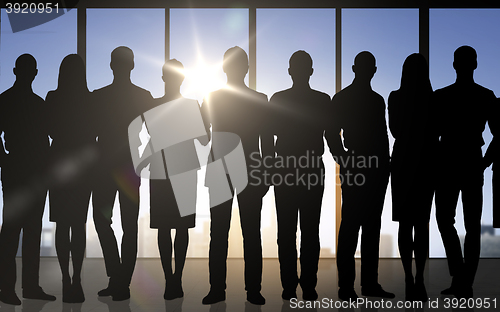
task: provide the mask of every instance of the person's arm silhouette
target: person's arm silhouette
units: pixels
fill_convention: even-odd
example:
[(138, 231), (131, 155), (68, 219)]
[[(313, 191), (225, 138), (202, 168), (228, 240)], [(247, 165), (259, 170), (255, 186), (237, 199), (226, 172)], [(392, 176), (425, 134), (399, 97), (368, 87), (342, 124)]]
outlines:
[(272, 128), (273, 124), (273, 120), (271, 110), (268, 102), (266, 97), (266, 101), (262, 105), (262, 111), (261, 115), (263, 119), (263, 124), (262, 131), (260, 136), (261, 144), (261, 150), (263, 159), (272, 158), (274, 157), (274, 134)]
[(207, 139), (206, 144), (205, 143), (200, 141), (203, 145), (206, 145), (207, 145), (211, 138), (211, 131), (210, 133), (211, 122), (209, 108), (208, 99), (204, 98), (200, 109), (202, 118), (207, 134)]
[(335, 95), (332, 100), (331, 107), (331, 113), (329, 114), (331, 117), (331, 122), (329, 128), (326, 129), (325, 134), (330, 150), (335, 160), (339, 166), (342, 162), (339, 160), (344, 157), (347, 153), (344, 148), (342, 141), (341, 133), (342, 129), (341, 123), (342, 117), (341, 104)]
[(498, 154), (497, 148), (498, 149), (495, 137), (500, 134), (498, 133), (500, 125), (500, 110), (498, 106), (500, 103), (500, 99), (496, 99), (496, 100), (492, 102), (490, 106), (490, 110), (488, 116), (488, 125), (493, 136), (493, 138), (487, 149), (487, 150), (483, 158), (483, 168), (485, 169), (491, 165), (494, 161)]
[(388, 100), (389, 129), (390, 129), (392, 136), (396, 139), (401, 138), (406, 133), (404, 132), (409, 130), (408, 126), (408, 121), (404, 117), (404, 108), (397, 104), (401, 101), (397, 101), (397, 93), (394, 91), (390, 93)]
[(206, 116), (206, 112), (204, 112), (203, 105), (200, 109), (201, 116), (205, 127), (206, 133), (207, 134), (206, 137), (200, 138), (198, 140), (201, 144), (205, 146), (208, 145), (209, 142), (211, 138), (210, 126), (210, 122), (208, 121)]

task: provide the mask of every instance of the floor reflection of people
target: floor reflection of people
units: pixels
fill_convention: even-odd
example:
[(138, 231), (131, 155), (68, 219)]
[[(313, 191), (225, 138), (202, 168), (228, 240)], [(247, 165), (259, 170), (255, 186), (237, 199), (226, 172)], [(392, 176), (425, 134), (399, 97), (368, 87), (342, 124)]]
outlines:
[(226, 302), (218, 302), (220, 303), (210, 305), (209, 312), (226, 312), (227, 306)]
[(184, 298), (176, 298), (178, 299), (169, 300), (165, 300), (165, 311), (168, 312), (182, 312)]
[(108, 312), (131, 312), (130, 303), (130, 299), (123, 300), (119, 301), (114, 301), (108, 296), (101, 296), (97, 298), (99, 302), (106, 304), (107, 308), (108, 308)]
[[(309, 311), (316, 312), (318, 311), (317, 305), (315, 308), (314, 303), (317, 301), (301, 301), (300, 305), (296, 298), (291, 300), (293, 301), (283, 300), (283, 302), (281, 308), (281, 312), (305, 311)], [(343, 311), (340, 308), (339, 311)], [(350, 310), (347, 311), (351, 312)]]
[(62, 308), (62, 312), (81, 312), (83, 303), (63, 303)]
[[(29, 299), (23, 299), (21, 312), (41, 312), (44, 308), (48, 302), (48, 301), (35, 300)], [(5, 312), (9, 312), (9, 310), (5, 309), (5, 311), (3, 307), (0, 311)], [(49, 310), (51, 309), (47, 309), (45, 310)]]
[(262, 306), (260, 305), (256, 305), (252, 304), (249, 302), (245, 302), (245, 308), (244, 312), (261, 312), (262, 310)]

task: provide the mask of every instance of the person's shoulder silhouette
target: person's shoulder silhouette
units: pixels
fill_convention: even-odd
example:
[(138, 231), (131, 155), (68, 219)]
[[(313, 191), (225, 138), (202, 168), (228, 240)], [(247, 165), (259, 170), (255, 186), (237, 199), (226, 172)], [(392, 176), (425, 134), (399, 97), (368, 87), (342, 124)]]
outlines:
[(13, 70), (16, 77), (15, 82), (12, 87), (0, 94), (0, 131), (4, 131), (5, 148), (14, 155), (21, 157), (25, 157), (34, 153), (24, 153), (30, 150), (39, 150), (37, 151), (47, 150), (49, 145), (45, 119), (46, 113), (44, 100), (39, 96), (33, 92), (32, 83), (38, 72), (36, 59), (31, 54), (23, 54), (16, 59), (15, 66)]
[(123, 94), (128, 96), (136, 94), (141, 95), (150, 95), (150, 92), (132, 83), (130, 77), (131, 72), (135, 66), (133, 52), (129, 47), (121, 46), (114, 49), (111, 54), (111, 58), (110, 67), (113, 72), (114, 79), (111, 84), (100, 89), (95, 90), (97, 93), (105, 91), (112, 93), (116, 96)]
[(423, 134), (432, 132), (434, 115), (432, 104), (432, 96), (433, 90), (429, 79), (427, 62), (424, 56), (418, 53), (414, 53), (407, 57), (403, 65), (401, 81), (401, 85), (399, 89), (391, 92), (388, 99), (389, 125), (392, 134), (394, 138), (406, 138), (411, 135), (417, 134), (416, 130), (419, 130), (418, 134), (423, 138)]
[(90, 142), (95, 141), (96, 134), (90, 124), (92, 120), (93, 112), (93, 101), (90, 100), (90, 91), (88, 90), (84, 63), (81, 57), (76, 54), (70, 54), (64, 58), (61, 64), (57, 89), (47, 93), (46, 100), (51, 121), (49, 128), (51, 139), (57, 139), (57, 143), (61, 142), (65, 145), (69, 145), (73, 142), (79, 144), (85, 141)]
[[(314, 71), (312, 58), (307, 52), (300, 50), (293, 53), (289, 60), (289, 65), (288, 72), (293, 82), (292, 87), (278, 92), (273, 95), (270, 100), (270, 117), (269, 126), (273, 128), (273, 133), (279, 136), (277, 143), (278, 149), (285, 153), (301, 153), (308, 149), (322, 152), (323, 144), (322, 140), (323, 132), (326, 127), (330, 97), (328, 94), (311, 88), (309, 82), (310, 78)], [(319, 141), (310, 138), (319, 138)]]
[(0, 103), (1, 110), (10, 110), (8, 109), (17, 110), (24, 103), (18, 103), (21, 105), (14, 105), (13, 100), (22, 98), (39, 102), (39, 103), (44, 102), (42, 98), (33, 92), (31, 85), (38, 72), (36, 60), (31, 54), (23, 54), (16, 59), (15, 66), (13, 70), (16, 77), (16, 80), (13, 86), (5, 91), (0, 95), (3, 99)]
[[(484, 145), (482, 135), (487, 121), (496, 97), (492, 91), (476, 83), (473, 76), (474, 71), (477, 67), (477, 54), (474, 48), (467, 46), (460, 46), (454, 53), (454, 59), (453, 66), (456, 72), (457, 77), (455, 83), (435, 91), (433, 99), (434, 99), (437, 109), (439, 125), (438, 129), (441, 140), (448, 147), (455, 149), (459, 147), (462, 150)], [(462, 143), (458, 144), (460, 140)]]
[(96, 102), (96, 117), (99, 131), (99, 142), (107, 148), (113, 149), (128, 145), (123, 143), (128, 143), (128, 134), (126, 130), (131, 122), (137, 117), (154, 106), (153, 98), (150, 92), (132, 83), (131, 78), (131, 72), (134, 68), (134, 55), (131, 49), (127, 47), (121, 46), (114, 49), (111, 54), (111, 58), (110, 67), (113, 72), (113, 82), (109, 85), (94, 91), (92, 95)]
[[(209, 94), (204, 100), (202, 107), (203, 115), (212, 123), (213, 131), (230, 132), (238, 134), (244, 141), (257, 139), (261, 131), (260, 122), (263, 117), (262, 111), (266, 109), (267, 103), (267, 96), (261, 93), (247, 87), (244, 80), (249, 68), (247, 53), (241, 48), (236, 46), (227, 50), (224, 55), (223, 62), (223, 70), (227, 77), (227, 82), (226, 86)], [(253, 145), (258, 141), (250, 143)]]

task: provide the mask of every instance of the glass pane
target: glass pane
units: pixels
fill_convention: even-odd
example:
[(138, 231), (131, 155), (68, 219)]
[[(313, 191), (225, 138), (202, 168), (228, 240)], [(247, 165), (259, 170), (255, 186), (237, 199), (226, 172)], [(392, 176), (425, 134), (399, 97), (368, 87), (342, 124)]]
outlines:
[[(164, 85), (161, 79), (165, 53), (165, 13), (164, 9), (87, 9), (87, 76), (89, 89), (92, 90), (104, 87), (112, 82), (113, 76), (110, 67), (110, 54), (117, 46), (128, 46), (134, 53), (134, 61), (135, 65), (131, 75), (132, 82), (140, 87), (150, 91), (153, 97), (161, 97), (164, 92)], [(149, 182), (142, 178), (140, 192), (139, 234), (138, 257), (157, 257), (159, 254), (156, 241), (157, 233), (149, 228)], [(88, 226), (87, 251), (87, 257), (102, 257), (102, 252), (92, 219), (92, 210), (90, 209)], [(112, 226), (120, 247), (122, 232), (118, 200), (115, 200)]]
[[(15, 77), (12, 70), (15, 64), (15, 60), (24, 53), (28, 53), (34, 56), (37, 61), (38, 73), (33, 83), (33, 91), (44, 99), (48, 91), (56, 89), (60, 63), (65, 56), (72, 53), (76, 53), (77, 45), (77, 10), (71, 10), (64, 14), (44, 24), (15, 33), (12, 32), (5, 9), (1, 9), (1, 18), (0, 57), (2, 65), (0, 71), (0, 92), (4, 91), (12, 86), (15, 80)], [(54, 238), (55, 232), (55, 223), (49, 222), (49, 203), (47, 199), (43, 219), (41, 250), (41, 256), (55, 256)], [(0, 206), (3, 207), (3, 194), (0, 198)], [(0, 214), (0, 223), (2, 217)], [(20, 256), (20, 248), (18, 251)]]
[[(335, 57), (334, 53), (335, 35), (335, 9), (257, 9), (257, 90), (266, 94), (270, 98), (274, 93), (291, 87), (292, 82), (288, 73), (289, 59), (296, 50), (303, 50), (309, 53), (313, 60), (314, 71), (309, 84), (314, 89), (333, 95), (335, 88)], [(326, 174), (325, 179), (325, 185), (320, 226), (321, 257), (334, 257), (336, 243), (335, 238), (335, 164), (332, 157), (327, 148), (325, 148), (324, 161)], [(266, 234), (263, 244), (265, 257), (277, 257), (276, 238), (276, 211), (274, 197), (270, 197), (265, 203), (262, 212), (262, 227)], [(269, 196), (275, 194), (270, 192)]]
[[(498, 60), (498, 51), (500, 47), (500, 33), (491, 30), (500, 28), (500, 10), (494, 9), (485, 10), (481, 9), (432, 9), (430, 13), (430, 69), (431, 81), (434, 89), (442, 88), (455, 82), (456, 74), (452, 64), (454, 50), (463, 45), (470, 45), (476, 50), (478, 57), (478, 66), (474, 73), (475, 82), (493, 91), (498, 96), (500, 92), (500, 87), (498, 75), (500, 71), (500, 64)], [(483, 199), (481, 257), (500, 257), (500, 230), (492, 228), (492, 175), (491, 166), (485, 170), (484, 176)], [(430, 228), (431, 239), (430, 252), (430, 257), (446, 257), (433, 211)], [(461, 197), (457, 208), (456, 227), (462, 242), (465, 234)], [(485, 144), (482, 149), (484, 153), (492, 138), (488, 125), (483, 133)], [(468, 166), (464, 161), (464, 170)]]
[[(201, 103), (205, 95), (222, 87), (226, 81), (226, 77), (222, 69), (222, 61), (225, 51), (234, 46), (239, 46), (248, 53), (248, 22), (248, 9), (170, 9), (170, 57), (178, 60), (184, 65), (186, 72), (186, 78), (180, 90), (184, 97), (196, 99)], [(248, 74), (245, 80), (248, 85)]]
[[(226, 50), (238, 45), (248, 53), (249, 22), (247, 9), (170, 9), (170, 57), (174, 58), (183, 63), (186, 73), (186, 78), (180, 90), (184, 97), (195, 99), (201, 104), (204, 96), (224, 86), (226, 82), (226, 77), (222, 69), (223, 56)], [(190, 240), (187, 257), (208, 257), (210, 234), (210, 219), (208, 190), (204, 185), (204, 170), (199, 170), (198, 185), (196, 227), (190, 231)], [(229, 257), (242, 257), (242, 243), (238, 209), (234, 209), (231, 223)], [(209, 149), (206, 147), (202, 147), (197, 149), (200, 160), (207, 159)], [(248, 85), (248, 74), (245, 80)], [(235, 200), (233, 208), (237, 206)]]
[[(398, 89), (400, 84), (402, 64), (407, 56), (418, 51), (418, 10), (414, 9), (347, 9), (342, 11), (342, 86), (346, 87), (353, 81), (354, 75), (351, 69), (356, 55), (362, 51), (370, 51), (376, 58), (377, 71), (372, 81), (372, 88), (384, 98), (387, 106), (387, 99), (391, 91)], [(392, 221), (392, 203), (391, 192), (387, 191), (382, 218), (380, 257), (398, 257), (397, 237), (398, 229), (398, 223)], [(394, 140), (388, 131), (391, 152)], [(386, 122), (388, 119), (386, 110)], [(390, 190), (390, 183), (388, 189)]]

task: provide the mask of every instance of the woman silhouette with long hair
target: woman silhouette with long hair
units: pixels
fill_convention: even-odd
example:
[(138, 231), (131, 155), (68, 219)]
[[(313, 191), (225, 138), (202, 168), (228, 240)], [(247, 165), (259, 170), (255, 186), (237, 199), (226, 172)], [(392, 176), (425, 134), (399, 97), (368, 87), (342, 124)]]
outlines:
[[(393, 217), (393, 221), (399, 221), (398, 243), (401, 259), (405, 273), (406, 291), (406, 300), (428, 301), (424, 282), (424, 270), (427, 258), (429, 243), (428, 225), (435, 188), (433, 181), (435, 157), (438, 140), (434, 125), (432, 105), (432, 87), (429, 79), (428, 66), (424, 57), (420, 54), (414, 53), (407, 57), (403, 65), (400, 90), (392, 91), (388, 99), (389, 127), (395, 141), (391, 161)], [(414, 280), (412, 270), (412, 253), (415, 255), (416, 275)]]
[[(56, 222), (56, 233), (55, 242), (58, 260), (62, 271), (63, 302), (74, 303), (84, 302), (85, 298), (81, 283), (81, 273), (86, 245), (86, 220), (91, 191), (91, 184), (89, 180), (89, 168), (96, 156), (96, 136), (92, 129), (92, 122), (91, 95), (87, 86), (85, 65), (81, 57), (75, 54), (70, 54), (63, 59), (60, 67), (58, 85), (57, 89), (48, 93), (46, 99), (46, 103), (50, 119), (49, 126), (49, 134), (52, 139), (51, 149), (51, 185), (49, 189), (50, 203), (50, 221)], [(69, 268), (70, 254), (72, 258), (73, 278), (70, 277)]]

